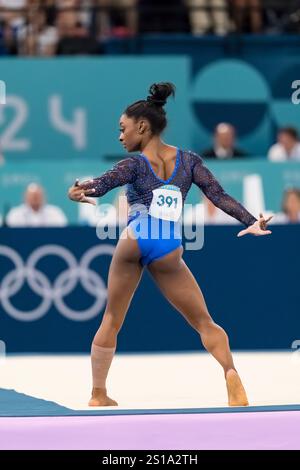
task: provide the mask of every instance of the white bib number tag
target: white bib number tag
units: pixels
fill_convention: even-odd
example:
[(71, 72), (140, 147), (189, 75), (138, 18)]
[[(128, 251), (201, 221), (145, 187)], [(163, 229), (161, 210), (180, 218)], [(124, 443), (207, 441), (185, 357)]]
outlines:
[(178, 221), (181, 215), (182, 209), (182, 195), (180, 190), (177, 186), (171, 185), (164, 185), (159, 188), (152, 191), (153, 195), (152, 201), (149, 210), (149, 214), (154, 217), (166, 220), (174, 221)]

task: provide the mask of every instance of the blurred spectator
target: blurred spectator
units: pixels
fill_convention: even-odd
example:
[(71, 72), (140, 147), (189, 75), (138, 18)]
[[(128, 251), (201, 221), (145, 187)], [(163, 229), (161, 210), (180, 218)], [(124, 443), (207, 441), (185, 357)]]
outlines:
[(11, 209), (8, 213), (6, 219), (6, 225), (13, 227), (38, 227), (63, 226), (67, 225), (67, 220), (62, 210), (58, 207), (46, 204), (45, 201), (44, 191), (42, 187), (32, 182), (26, 189), (24, 197), (24, 204)]
[(0, 26), (1, 54), (17, 55), (18, 53), (18, 44), (16, 35), (13, 29), (9, 23), (5, 20), (1, 18)]
[(261, 32), (263, 28), (263, 18), (261, 0), (228, 0), (231, 6), (233, 19), (236, 27), (236, 31), (240, 33), (249, 33), (247, 32), (257, 33)]
[(209, 34), (225, 35), (235, 30), (242, 33), (257, 32), (285, 33), (283, 32), (300, 33), (300, 9), (298, 0), (226, 0), (0, 0), (0, 34), (0, 54), (52, 56), (56, 50), (56, 45), (59, 41), (57, 53), (61, 55), (74, 54), (94, 54), (101, 53), (102, 49), (97, 47), (99, 39), (114, 37), (129, 37), (141, 33), (192, 33), (196, 35)]
[(137, 31), (137, 14), (136, 7), (139, 0), (98, 0), (96, 4), (100, 7), (104, 7), (105, 8), (97, 13), (97, 20), (98, 30), (101, 36), (107, 37), (112, 36), (122, 36), (123, 37), (135, 35)]
[(3, 43), (4, 49), (4, 53), (7, 53), (11, 55), (15, 55), (18, 54), (18, 46), (19, 40), (26, 23), (26, 12), (32, 1), (33, 0), (0, 0), (0, 8), (4, 10), (0, 13), (1, 31), (1, 35)]
[(52, 56), (55, 54), (56, 46), (58, 39), (58, 30), (51, 22), (51, 18), (47, 14), (47, 9), (38, 8), (40, 9), (35, 10), (29, 15), (30, 21), (19, 33), (19, 53), (23, 55)]
[(298, 0), (285, 0), (284, 2), (281, 0), (262, 0), (262, 4), (264, 8), (265, 30), (268, 33), (276, 34), (285, 33), (300, 33), (300, 8)]
[(227, 0), (184, 0), (189, 9), (189, 15), (192, 33), (196, 35), (211, 33), (219, 35), (224, 35), (230, 31), (231, 27), (227, 7)]
[(19, 27), (23, 25), (25, 21), (25, 14), (24, 10), (28, 7), (30, 2), (27, 2), (27, 0), (0, 0), (0, 7), (3, 11), (0, 14), (0, 18), (6, 22), (17, 31)]
[(277, 136), (277, 143), (271, 146), (268, 153), (268, 157), (271, 161), (278, 162), (290, 160), (296, 160), (300, 161), (300, 144), (297, 131), (294, 127), (286, 127), (279, 130)]
[(231, 124), (225, 123), (221, 123), (216, 126), (214, 134), (214, 147), (205, 150), (200, 154), (205, 158), (209, 158), (228, 159), (247, 156), (247, 153), (240, 149), (235, 146), (236, 134), (235, 128)]
[(296, 188), (292, 188), (285, 191), (283, 196), (282, 207), (282, 212), (275, 215), (273, 223), (300, 223), (300, 189)]
[(96, 0), (55, 0), (55, 6), (54, 11), (48, 6), (48, 15), (50, 14), (55, 17), (55, 22), (59, 32), (59, 35), (62, 36), (68, 35), (70, 30), (75, 27), (78, 23), (88, 30), (91, 26), (92, 18), (92, 7)]
[(70, 30), (72, 30), (80, 20), (79, 15), (79, 11), (75, 9), (80, 6), (80, 1), (76, 0), (60, 0), (56, 2), (57, 12), (56, 21), (56, 25), (59, 31), (59, 36), (63, 36), (68, 34)]
[[(56, 55), (60, 55), (99, 54), (102, 50), (96, 38), (92, 36), (89, 30), (89, 21), (82, 11), (76, 10), (77, 7), (83, 6), (79, 0), (60, 0), (59, 6), (60, 10), (57, 16), (57, 26), (60, 38), (57, 45)], [(85, 6), (90, 6), (85, 1)]]
[(203, 195), (203, 203), (198, 203), (194, 205), (187, 206), (187, 209), (184, 210), (184, 224), (200, 224), (204, 222), (205, 225), (220, 225), (235, 224), (239, 223), (238, 221), (215, 206), (207, 197)]
[(62, 36), (58, 42), (56, 52), (57, 55), (78, 55), (82, 54), (87, 55), (99, 54), (102, 52), (102, 48), (96, 39), (90, 35), (87, 29), (79, 22)]
[(167, 33), (190, 32), (190, 29), (188, 13), (184, 0), (138, 0), (139, 18), (139, 33)]

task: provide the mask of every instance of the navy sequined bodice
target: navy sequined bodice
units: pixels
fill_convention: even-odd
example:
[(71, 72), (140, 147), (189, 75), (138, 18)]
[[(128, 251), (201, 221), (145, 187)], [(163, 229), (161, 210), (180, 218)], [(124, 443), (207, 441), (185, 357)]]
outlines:
[(163, 180), (155, 174), (147, 158), (142, 155), (128, 157), (115, 164), (112, 169), (108, 170), (98, 178), (94, 178), (92, 182), (84, 185), (87, 188), (93, 188), (96, 190), (93, 196), (98, 197), (102, 196), (113, 188), (127, 184), (127, 189), (126, 194), (130, 208), (129, 219), (130, 221), (138, 205), (142, 205), (149, 209), (153, 196), (152, 191), (166, 184), (173, 184), (181, 189), (183, 203), (192, 184), (196, 184), (213, 203), (217, 207), (247, 226), (251, 225), (257, 220), (240, 203), (226, 193), (213, 175), (204, 164), (200, 156), (190, 151), (185, 151), (179, 150), (177, 153), (176, 164), (173, 173), (168, 180)]

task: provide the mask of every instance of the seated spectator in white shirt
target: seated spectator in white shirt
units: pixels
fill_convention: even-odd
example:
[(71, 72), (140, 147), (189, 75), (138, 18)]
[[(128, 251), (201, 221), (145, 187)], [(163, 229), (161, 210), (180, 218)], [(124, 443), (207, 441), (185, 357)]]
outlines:
[(65, 215), (61, 209), (53, 205), (46, 204), (45, 201), (44, 191), (42, 187), (32, 182), (26, 189), (24, 197), (24, 204), (11, 209), (8, 213), (6, 220), (7, 225), (11, 227), (61, 227), (67, 225), (67, 220)]
[(192, 206), (186, 205), (184, 211), (184, 217), (183, 215), (184, 224), (196, 224), (213, 225), (217, 225), (238, 224), (239, 222), (235, 219), (215, 206), (206, 196), (203, 196), (203, 203), (199, 203)]
[(274, 219), (272, 223), (284, 224), (295, 223), (300, 223), (300, 189), (296, 188), (292, 188), (285, 191), (283, 197), (282, 208), (282, 212), (275, 214)]
[(298, 134), (296, 129), (292, 127), (287, 127), (279, 129), (277, 137), (277, 143), (272, 146), (269, 150), (268, 155), (269, 160), (276, 162), (280, 162), (284, 161), (293, 160), (300, 161), (300, 144)]

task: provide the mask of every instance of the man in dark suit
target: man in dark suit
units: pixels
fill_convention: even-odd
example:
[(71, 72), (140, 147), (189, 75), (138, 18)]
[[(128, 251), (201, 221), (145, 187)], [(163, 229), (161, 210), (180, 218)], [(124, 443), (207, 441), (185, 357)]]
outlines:
[(201, 156), (204, 158), (216, 158), (222, 160), (228, 159), (237, 158), (248, 156), (246, 152), (240, 149), (235, 146), (236, 133), (235, 129), (231, 124), (225, 123), (221, 123), (216, 126), (214, 134), (214, 146), (201, 152)]

